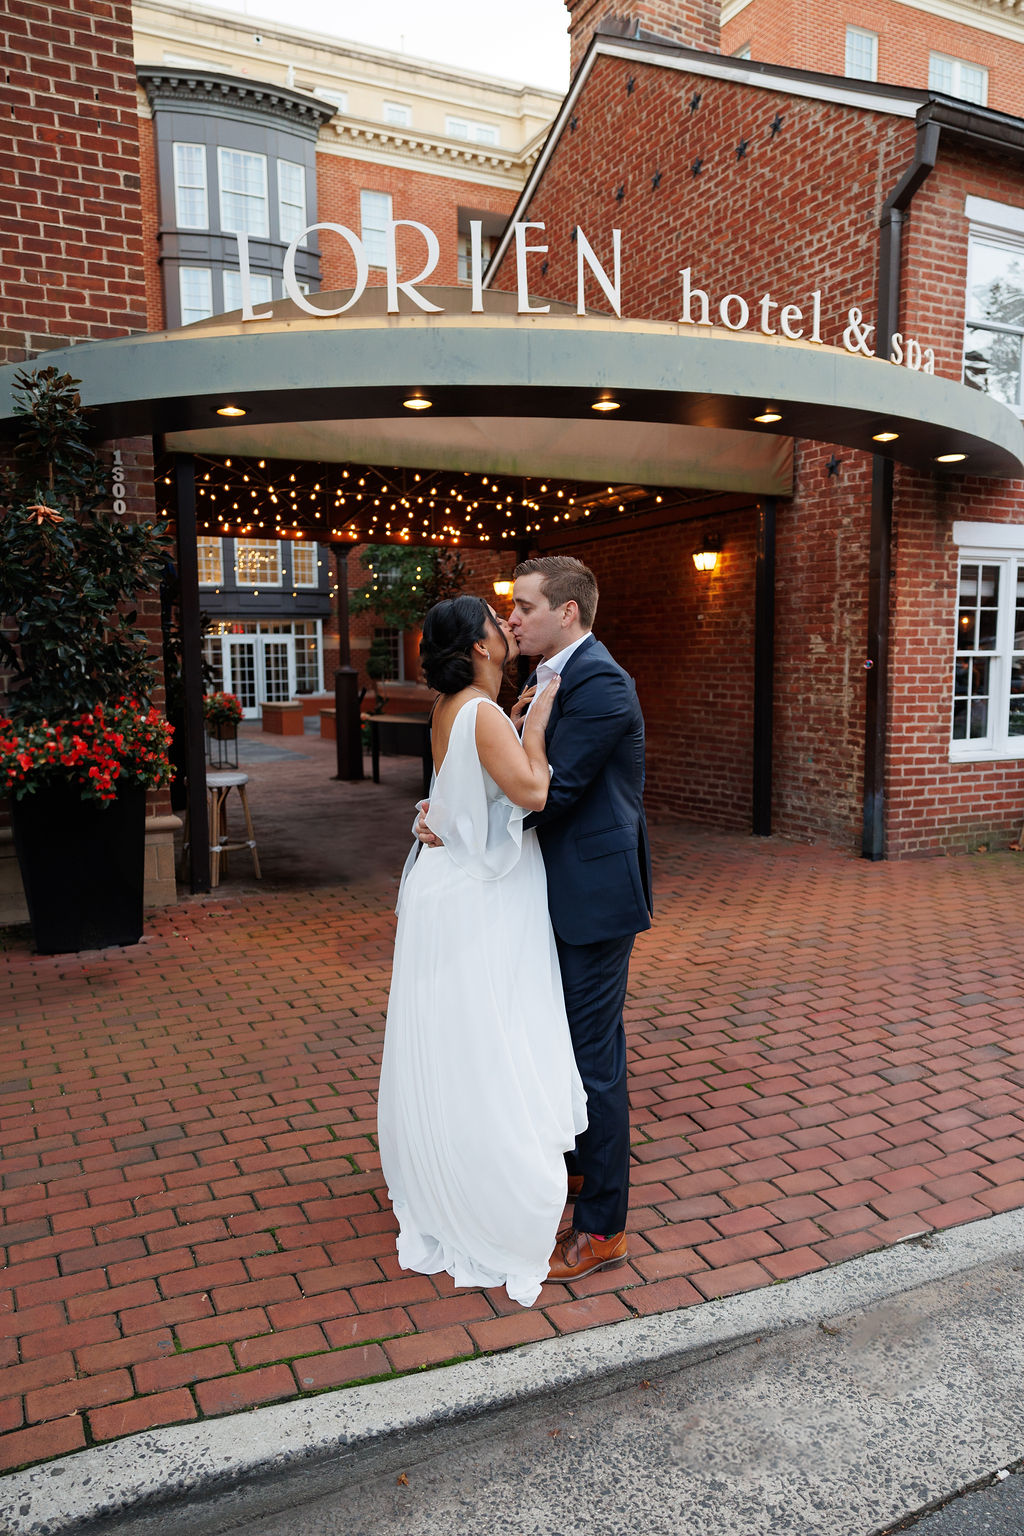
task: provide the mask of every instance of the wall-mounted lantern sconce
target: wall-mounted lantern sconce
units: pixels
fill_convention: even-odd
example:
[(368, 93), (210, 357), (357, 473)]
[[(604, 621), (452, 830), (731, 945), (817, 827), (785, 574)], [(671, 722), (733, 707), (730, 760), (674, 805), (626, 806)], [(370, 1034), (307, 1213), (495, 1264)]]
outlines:
[(509, 579), (495, 579), (493, 582), (493, 589), (496, 596), (504, 598), (508, 598), (512, 596), (513, 588), (513, 581)]
[(699, 547), (693, 554), (692, 558), (696, 569), (701, 572), (713, 572), (716, 568), (721, 548), (721, 538), (714, 533), (703, 538)]

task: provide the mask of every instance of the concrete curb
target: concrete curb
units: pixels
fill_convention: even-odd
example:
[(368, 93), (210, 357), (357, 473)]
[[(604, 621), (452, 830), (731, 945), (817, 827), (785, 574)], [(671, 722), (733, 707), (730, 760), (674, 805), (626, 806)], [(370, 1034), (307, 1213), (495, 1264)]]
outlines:
[(394, 1438), (407, 1438), (594, 1383), (676, 1369), (772, 1336), (875, 1305), (929, 1283), (950, 1278), (985, 1264), (1024, 1255), (1024, 1223), (1016, 1210), (940, 1233), (934, 1233), (791, 1281), (676, 1312), (627, 1321), (439, 1369), (199, 1423), (146, 1432), (0, 1479), (0, 1529), (12, 1536), (64, 1536), (97, 1521), (158, 1510), (186, 1498), (191, 1503), (258, 1481), (342, 1460), (350, 1466)]

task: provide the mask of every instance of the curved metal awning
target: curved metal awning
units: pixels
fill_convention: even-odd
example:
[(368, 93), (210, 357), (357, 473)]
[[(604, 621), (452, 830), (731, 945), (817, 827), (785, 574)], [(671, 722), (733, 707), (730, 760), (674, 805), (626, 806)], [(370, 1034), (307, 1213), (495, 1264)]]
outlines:
[[(49, 352), (40, 361), (75, 375), (105, 437), (153, 434), (174, 451), (487, 469), (505, 473), (554, 474), (597, 480), (612, 472), (649, 484), (782, 495), (791, 489), (791, 439), (801, 437), (882, 454), (921, 470), (934, 470), (940, 454), (965, 454), (951, 469), (976, 475), (1014, 478), (1024, 472), (1024, 426), (1006, 406), (964, 385), (823, 345), (714, 328), (577, 315), (562, 309), (534, 316), (511, 313), (511, 295), (486, 294), (487, 314), (451, 312), (469, 301), (467, 290), (422, 289), (445, 313), (382, 314), (381, 290), (371, 290), (360, 308), (336, 318), (307, 317), (286, 300), (271, 306), (273, 319), (245, 323), (227, 316), (176, 331), (129, 337)], [(0, 421), (11, 417), (14, 366), (0, 370)], [(616, 400), (617, 410), (597, 416), (591, 406), (602, 395)], [(417, 393), (432, 402), (414, 415), (402, 403)], [(231, 425), (216, 413), (227, 404), (246, 412)], [(344, 302), (345, 294), (315, 296), (326, 310)], [(768, 406), (779, 413), (775, 424), (753, 422)], [(885, 445), (873, 440), (881, 430), (899, 434)]]

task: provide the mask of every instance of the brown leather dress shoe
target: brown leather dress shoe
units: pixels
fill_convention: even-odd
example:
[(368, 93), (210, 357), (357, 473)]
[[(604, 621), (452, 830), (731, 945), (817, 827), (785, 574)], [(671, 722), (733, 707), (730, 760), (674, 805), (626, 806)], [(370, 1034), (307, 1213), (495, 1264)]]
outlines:
[(568, 1178), (568, 1200), (571, 1201), (578, 1199), (582, 1192), (584, 1180), (582, 1175), (570, 1175)]
[(581, 1278), (590, 1273), (624, 1264), (628, 1257), (626, 1233), (622, 1232), (600, 1239), (593, 1235), (572, 1228), (558, 1234), (549, 1267), (548, 1281), (567, 1282)]

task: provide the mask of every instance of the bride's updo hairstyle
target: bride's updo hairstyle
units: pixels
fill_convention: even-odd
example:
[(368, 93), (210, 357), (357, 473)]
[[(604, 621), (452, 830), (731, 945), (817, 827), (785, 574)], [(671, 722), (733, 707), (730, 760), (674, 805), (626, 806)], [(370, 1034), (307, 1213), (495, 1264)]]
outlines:
[(421, 667), (428, 686), (440, 693), (450, 695), (472, 685), (474, 676), (471, 654), (473, 645), (485, 638), (490, 614), (485, 602), (479, 597), (464, 594), (452, 599), (441, 601), (429, 610), (424, 620), (420, 652)]

